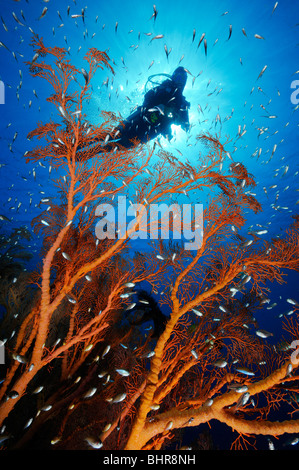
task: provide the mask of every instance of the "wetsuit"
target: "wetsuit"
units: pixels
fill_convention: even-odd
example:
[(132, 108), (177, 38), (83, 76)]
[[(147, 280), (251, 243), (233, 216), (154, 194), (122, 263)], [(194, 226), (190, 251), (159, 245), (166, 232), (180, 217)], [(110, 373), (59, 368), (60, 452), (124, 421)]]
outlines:
[(119, 128), (121, 134), (119, 144), (130, 148), (133, 144), (129, 141), (134, 138), (143, 143), (156, 137), (161, 134), (165, 137), (172, 138), (171, 125), (174, 124), (181, 125), (183, 130), (188, 131), (190, 126), (189, 121), (188, 111), (190, 104), (183, 95), (181, 89), (177, 87), (175, 83), (171, 79), (165, 81), (160, 85), (148, 91), (145, 95), (143, 105), (138, 107), (135, 112), (128, 117)]

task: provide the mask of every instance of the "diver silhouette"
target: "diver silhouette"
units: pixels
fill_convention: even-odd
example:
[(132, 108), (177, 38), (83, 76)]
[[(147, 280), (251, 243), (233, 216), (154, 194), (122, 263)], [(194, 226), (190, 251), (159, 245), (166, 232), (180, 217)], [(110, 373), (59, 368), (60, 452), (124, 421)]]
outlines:
[[(145, 143), (161, 134), (170, 139), (172, 138), (171, 124), (175, 124), (179, 125), (187, 132), (190, 128), (188, 111), (190, 104), (183, 95), (183, 91), (187, 80), (187, 73), (183, 67), (178, 67), (168, 79), (163, 81), (162, 83), (146, 92), (142, 106), (139, 106), (134, 113), (130, 115), (118, 129), (120, 133), (118, 144), (127, 148), (134, 145), (131, 139), (136, 139), (142, 143)], [(150, 80), (155, 76), (152, 76), (148, 78)]]
[(141, 313), (141, 315), (138, 319), (129, 321), (131, 325), (141, 325), (151, 320), (154, 324), (154, 328), (152, 333), (152, 337), (156, 338), (160, 336), (164, 330), (167, 322), (168, 321), (168, 317), (162, 313), (157, 302), (152, 296), (152, 295), (144, 290), (142, 290), (137, 292), (138, 300), (136, 307), (131, 313)]
[[(105, 151), (110, 151), (118, 147), (130, 148), (140, 143), (145, 143), (161, 135), (171, 140), (173, 136), (171, 129), (172, 124), (180, 125), (185, 132), (188, 132), (190, 128), (188, 111), (191, 105), (182, 94), (187, 81), (187, 71), (181, 66), (176, 68), (172, 75), (162, 73), (150, 76), (147, 81), (157, 85), (145, 93), (143, 105), (139, 107), (129, 116), (112, 132), (107, 141), (94, 141), (95, 146), (94, 151), (88, 158)], [(157, 76), (167, 76), (166, 80), (159, 84), (152, 80)], [(80, 152), (76, 158), (80, 161)]]

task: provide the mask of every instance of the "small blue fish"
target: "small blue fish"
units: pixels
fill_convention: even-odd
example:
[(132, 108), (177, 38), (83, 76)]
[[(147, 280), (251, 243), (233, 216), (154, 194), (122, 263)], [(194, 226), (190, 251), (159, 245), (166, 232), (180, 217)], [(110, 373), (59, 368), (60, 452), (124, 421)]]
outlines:
[(234, 369), (238, 372), (242, 373), (246, 375), (253, 376), (256, 374), (245, 367), (240, 367), (238, 368)]

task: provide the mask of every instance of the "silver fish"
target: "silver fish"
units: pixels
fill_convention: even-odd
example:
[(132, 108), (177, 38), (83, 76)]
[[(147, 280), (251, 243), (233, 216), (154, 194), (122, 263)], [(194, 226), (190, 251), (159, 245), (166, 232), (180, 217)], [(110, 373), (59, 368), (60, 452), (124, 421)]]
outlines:
[(156, 36), (152, 38), (150, 42), (152, 42), (154, 40), (163, 38), (165, 36), (162, 34), (158, 34), (160, 35), (156, 35)]
[(10, 50), (1, 40), (0, 43), (0, 47), (4, 47), (6, 49), (10, 52)]
[(13, 352), (12, 357), (19, 362), (24, 364), (28, 362), (27, 361), (24, 356), (18, 355), (20, 354), (14, 354)]
[(269, 450), (275, 450), (274, 444), (273, 444), (272, 440), (268, 438), (268, 440), (267, 438), (268, 442)]
[(238, 372), (242, 373), (246, 375), (254, 376), (256, 374), (248, 369), (249, 368), (244, 367), (241, 367), (234, 369)]
[(12, 436), (9, 434), (0, 434), (0, 444), (6, 440), (10, 439)]
[(60, 107), (58, 108), (64, 119), (67, 119), (65, 120), (70, 121), (70, 119), (65, 110), (62, 106), (58, 106)]
[(109, 345), (107, 345), (101, 357), (103, 358), (101, 359), (103, 359), (105, 355), (109, 352), (111, 346)]
[(102, 431), (102, 433), (105, 433), (106, 432), (111, 428), (112, 424), (110, 423), (108, 423), (104, 428)]
[(287, 367), (286, 374), (286, 376), (290, 375), (291, 371), (292, 373), (293, 367), (291, 363), (290, 362)]
[(247, 391), (248, 389), (249, 388), (245, 385), (235, 384), (229, 384), (228, 387), (229, 389), (234, 391), (238, 393), (243, 393)]
[(141, 357), (145, 358), (149, 358), (155, 355), (155, 351), (150, 351), (152, 352), (147, 353)]
[(193, 308), (192, 311), (198, 316), (203, 316), (203, 313), (198, 310)]
[(197, 48), (199, 48), (199, 47), (205, 36), (205, 34), (204, 32), (201, 36), (201, 37), (198, 44)]
[(23, 26), (25, 26), (17, 17), (15, 13), (13, 12), (12, 11), (12, 15), (17, 23)]
[(8, 31), (8, 29), (1, 15), (1, 20), (4, 28), (7, 33)]
[(71, 261), (71, 257), (65, 252), (62, 252), (62, 256), (69, 261)]
[(130, 374), (131, 373), (124, 369), (116, 369), (116, 373), (117, 372), (122, 376), (129, 376)]
[(83, 67), (81, 70), (85, 80), (86, 84), (88, 84), (89, 78), (89, 76), (87, 72)]
[(98, 376), (99, 378), (103, 378), (104, 376), (108, 374), (108, 371), (103, 371), (99, 373)]
[(173, 423), (171, 420), (167, 425), (165, 429), (166, 430), (168, 430), (172, 428), (173, 424)]
[(57, 438), (53, 438), (51, 441), (51, 445), (54, 445), (62, 439), (59, 437), (55, 437)]
[(48, 10), (47, 6), (46, 8), (45, 6), (39, 18), (37, 19), (39, 20), (45, 16)]
[(193, 349), (192, 348), (191, 353), (194, 357), (196, 359), (198, 359), (198, 355), (196, 351)]
[(100, 441), (97, 441), (94, 439), (90, 437), (87, 437), (85, 440), (90, 446), (96, 449), (100, 449), (103, 445), (104, 444)]
[(41, 410), (44, 411), (49, 411), (52, 407), (52, 405), (46, 405), (42, 407)]
[(66, 295), (67, 298), (70, 303), (75, 304), (76, 304), (77, 301), (72, 296)]
[(213, 403), (213, 399), (209, 399), (202, 405), (204, 406), (208, 406), (208, 407), (212, 405)]
[(262, 338), (267, 338), (274, 335), (272, 334), (274, 333), (271, 333), (265, 330), (261, 329), (256, 331), (256, 335)]
[(164, 48), (166, 55), (168, 61), (168, 57), (172, 49), (171, 47), (168, 51), (167, 45), (165, 43)]
[(226, 366), (227, 365), (227, 361), (223, 360), (224, 359), (220, 359), (216, 361), (213, 365), (217, 367), (222, 368)]
[(28, 428), (32, 423), (33, 422), (33, 418), (30, 418), (26, 423), (24, 427), (24, 429)]
[(98, 388), (94, 387), (90, 389), (89, 390), (86, 394), (85, 394), (83, 398), (89, 398), (91, 397), (96, 393), (97, 389)]
[(120, 294), (120, 298), (129, 298), (131, 295), (131, 293), (123, 293), (125, 294)]
[(154, 22), (155, 22), (158, 12), (156, 8), (156, 5), (153, 5), (154, 12), (150, 18), (150, 21), (153, 17), (154, 18)]
[(136, 303), (133, 303), (129, 305), (126, 310), (130, 310), (134, 308), (136, 305)]
[(250, 393), (248, 392), (246, 392), (242, 395), (241, 396), (237, 402), (236, 407), (237, 408), (245, 405), (249, 399), (250, 395)]
[(135, 285), (135, 283), (131, 282), (129, 282), (125, 284), (125, 287), (134, 287)]
[(150, 408), (153, 410), (158, 410), (160, 407), (161, 406), (157, 404), (153, 404), (153, 406), (152, 404)]
[(278, 1), (277, 0), (273, 8), (271, 15), (273, 14), (276, 9), (278, 5)]
[(296, 445), (299, 441), (299, 437), (295, 437), (290, 443), (290, 445)]
[(265, 65), (261, 71), (257, 79), (258, 80), (264, 73), (267, 68), (267, 65)]
[(126, 398), (126, 393), (122, 393), (118, 395), (112, 400), (112, 403), (118, 403), (122, 401)]

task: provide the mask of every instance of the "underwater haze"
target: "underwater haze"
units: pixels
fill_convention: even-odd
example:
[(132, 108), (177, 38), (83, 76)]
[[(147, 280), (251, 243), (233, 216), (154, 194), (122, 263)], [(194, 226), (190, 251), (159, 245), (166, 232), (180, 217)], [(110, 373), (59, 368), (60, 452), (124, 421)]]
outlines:
[[(299, 207), (298, 119), (299, 113), (299, 0), (253, 0), (249, 1), (231, 0), (187, 0), (127, 1), (55, 0), (0, 0), (0, 56), (1, 104), (0, 135), (1, 155), (0, 164), (1, 198), (0, 223), (2, 244), (7, 250), (13, 229), (29, 231), (31, 239), (12, 239), (21, 245), (24, 252), (20, 259), (24, 268), (29, 271), (42, 265), (42, 237), (33, 233), (30, 222), (46, 208), (41, 199), (55, 198), (58, 194), (52, 180), (58, 176), (59, 170), (54, 174), (47, 161), (27, 164), (24, 154), (43, 142), (27, 139), (29, 132), (36, 128), (38, 123), (57, 119), (56, 109), (47, 99), (52, 90), (48, 82), (31, 76), (27, 62), (32, 61), (34, 53), (30, 44), (34, 33), (41, 37), (46, 47), (63, 47), (68, 51), (67, 58), (80, 70), (85, 66), (83, 58), (91, 46), (107, 53), (111, 60), (115, 76), (108, 69), (98, 70), (92, 80), (92, 92), (89, 101), (83, 105), (89, 123), (97, 125), (103, 121), (101, 111), (113, 111), (124, 119), (142, 104), (145, 91), (153, 85), (147, 78), (154, 75), (153, 82), (161, 80), (161, 74), (171, 75), (178, 66), (184, 67), (188, 78), (183, 94), (190, 103), (189, 117), (190, 129), (187, 133), (178, 126), (173, 126), (173, 139), (159, 138), (159, 145), (182, 161), (196, 165), (201, 148), (195, 136), (201, 133), (210, 133), (231, 141), (224, 147), (234, 161), (243, 163), (256, 180), (257, 186), (251, 190), (262, 206), (261, 212), (248, 211), (246, 224), (239, 232), (245, 237), (260, 231), (262, 239), (267, 240), (280, 237), (293, 222)], [(269, 283), (271, 303), (256, 315), (260, 327), (274, 334), (266, 340), (272, 345), (280, 339), (283, 315), (290, 307), (286, 298), (299, 299), (299, 273), (286, 271), (285, 284)], [(230, 448), (222, 429), (216, 428), (213, 438), (216, 447), (222, 449)], [(179, 199), (183, 203), (206, 203), (205, 194), (202, 200), (192, 200), (191, 192), (188, 197)], [(268, 444), (265, 437), (259, 441), (259, 448), (267, 448)]]

